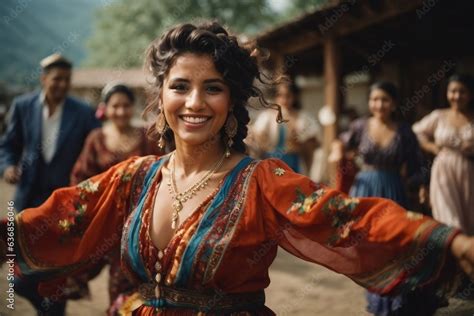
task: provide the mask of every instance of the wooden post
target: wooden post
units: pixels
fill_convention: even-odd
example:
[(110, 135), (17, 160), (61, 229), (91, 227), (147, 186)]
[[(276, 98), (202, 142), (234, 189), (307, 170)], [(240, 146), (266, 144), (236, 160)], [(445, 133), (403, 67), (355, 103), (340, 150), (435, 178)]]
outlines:
[[(325, 150), (325, 157), (328, 156), (331, 144), (337, 137), (338, 130), (337, 125), (338, 120), (343, 98), (342, 91), (343, 82), (341, 62), (341, 54), (336, 39), (333, 35), (329, 35), (324, 41), (324, 61), (325, 103), (332, 110), (336, 116), (336, 121), (332, 124), (324, 127), (323, 149)], [(332, 187), (335, 184), (336, 168), (335, 164), (328, 164), (328, 175), (329, 183)]]

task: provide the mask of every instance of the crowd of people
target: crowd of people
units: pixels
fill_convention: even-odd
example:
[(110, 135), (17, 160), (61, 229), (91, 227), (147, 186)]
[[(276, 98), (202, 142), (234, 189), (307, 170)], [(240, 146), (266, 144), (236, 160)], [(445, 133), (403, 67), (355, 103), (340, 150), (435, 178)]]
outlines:
[[(105, 265), (110, 265), (108, 315), (274, 315), (265, 304), (264, 290), (270, 282), (268, 271), (279, 246), (296, 256), (345, 275), (367, 289), (368, 311), (375, 315), (432, 315), (450, 296), (471, 285), (474, 278), (474, 79), (468, 75), (454, 75), (448, 79), (447, 93), (448, 108), (435, 110), (411, 127), (400, 114), (400, 96), (396, 86), (389, 82), (375, 82), (369, 89), (368, 108), (371, 116), (355, 119), (333, 144), (332, 160), (340, 166), (352, 165), (352, 177), (342, 176), (337, 188), (315, 182), (304, 175), (312, 168), (314, 152), (322, 143), (322, 130), (316, 120), (302, 109), (299, 89), (294, 82), (274, 82), (277, 91), (273, 102), (269, 102), (255, 82), (262, 81), (257, 52), (241, 45), (219, 23), (176, 25), (150, 44), (145, 63), (154, 78), (144, 116), (154, 120), (144, 128), (133, 126), (135, 96), (131, 89), (122, 83), (110, 83), (103, 89), (101, 106), (107, 119), (103, 126), (90, 106), (68, 95), (73, 63), (57, 53), (42, 60), (41, 90), (15, 99), (11, 107), (7, 129), (0, 141), (0, 172), (6, 182), (16, 185), (15, 250), (17, 257), (15, 291), (29, 300), (40, 315), (64, 315), (67, 300), (88, 296), (87, 282), (96, 276)], [(250, 97), (256, 97), (265, 109), (252, 123), (247, 109)], [(411, 210), (419, 204), (414, 195), (431, 206), (433, 218)], [(8, 252), (5, 246), (7, 219), (2, 220), (2, 256)]]

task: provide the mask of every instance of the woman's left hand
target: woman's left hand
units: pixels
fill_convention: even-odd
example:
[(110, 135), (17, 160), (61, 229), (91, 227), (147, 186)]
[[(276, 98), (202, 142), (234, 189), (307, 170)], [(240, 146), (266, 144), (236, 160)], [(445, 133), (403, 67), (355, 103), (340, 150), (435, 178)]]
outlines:
[(458, 234), (454, 239), (451, 245), (451, 250), (456, 259), (458, 263), (465, 273), (469, 276), (471, 280), (474, 280), (474, 237), (470, 237), (463, 234)]

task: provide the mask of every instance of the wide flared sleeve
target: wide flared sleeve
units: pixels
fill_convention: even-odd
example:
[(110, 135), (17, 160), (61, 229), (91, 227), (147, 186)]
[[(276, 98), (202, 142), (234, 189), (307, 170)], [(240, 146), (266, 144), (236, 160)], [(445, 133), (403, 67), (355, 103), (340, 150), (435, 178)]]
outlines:
[(305, 260), (317, 263), (337, 272), (344, 274), (371, 291), (382, 294), (390, 294), (408, 291), (414, 288), (430, 284), (437, 286), (453, 279), (453, 275), (458, 272), (450, 253), (450, 243), (459, 231), (439, 223), (429, 217), (407, 211), (392, 201), (380, 198), (352, 198), (340, 192), (324, 186), (316, 184), (306, 177), (293, 172), (282, 161), (270, 159), (261, 162), (256, 174), (258, 189), (261, 193), (261, 207), (268, 237), (272, 240), (277, 240), (279, 245), (291, 253)]
[(419, 137), (433, 142), (436, 129), (440, 118), (442, 113), (441, 110), (434, 110), (419, 121), (414, 124), (412, 128), (415, 134)]
[(57, 290), (63, 288), (67, 278), (78, 274), (97, 264), (108, 253), (115, 248), (119, 247), (126, 214), (128, 213), (132, 194), (132, 187), (137, 171), (146, 159), (134, 157), (111, 168), (107, 171), (84, 181), (75, 186), (59, 189), (53, 192), (46, 202), (39, 207), (26, 209), (15, 217), (15, 249), (17, 266), (19, 275), (37, 279), (41, 281), (39, 289), (44, 296), (58, 295)]

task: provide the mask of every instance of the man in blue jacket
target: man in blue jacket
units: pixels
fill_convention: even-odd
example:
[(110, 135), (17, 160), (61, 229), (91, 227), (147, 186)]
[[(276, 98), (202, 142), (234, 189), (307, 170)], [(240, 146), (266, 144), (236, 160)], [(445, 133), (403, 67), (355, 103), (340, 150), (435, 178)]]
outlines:
[[(95, 117), (93, 109), (84, 103), (67, 95), (69, 91), (72, 71), (72, 63), (59, 54), (54, 54), (42, 60), (41, 91), (20, 96), (14, 100), (9, 115), (9, 120), (6, 132), (0, 140), (0, 171), (6, 182), (17, 185), (14, 201), (16, 210), (20, 212), (24, 209), (41, 205), (51, 194), (57, 188), (68, 186), (71, 171), (82, 149), (85, 139), (91, 130), (100, 126), (100, 122)], [(39, 296), (37, 290), (38, 284), (36, 280), (26, 277), (15, 279), (15, 291), (19, 294), (28, 298), (35, 307), (39, 315), (64, 315), (66, 304), (64, 300), (53, 300)]]
[(59, 54), (54, 54), (42, 60), (41, 91), (20, 96), (14, 100), (9, 115), (9, 120), (6, 132), (0, 140), (0, 172), (8, 183), (17, 185), (14, 201), (15, 209), (19, 212), (26, 208), (35, 207), (42, 204), (54, 190), (61, 187), (68, 186), (71, 171), (82, 149), (86, 137), (91, 130), (100, 126), (100, 122), (96, 119), (92, 108), (79, 100), (67, 96), (70, 86), (72, 70), (72, 63)]

